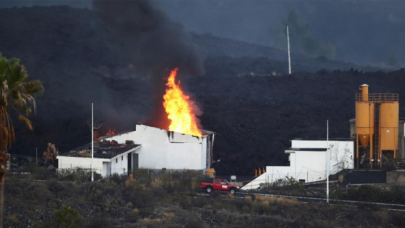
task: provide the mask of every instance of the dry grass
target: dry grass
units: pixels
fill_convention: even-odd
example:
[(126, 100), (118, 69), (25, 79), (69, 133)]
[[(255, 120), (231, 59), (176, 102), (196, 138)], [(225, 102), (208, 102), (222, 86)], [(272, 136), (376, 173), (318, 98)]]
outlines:
[(172, 220), (175, 216), (175, 213), (171, 212), (164, 212), (162, 215), (157, 218), (145, 218), (139, 221), (139, 223), (142, 227), (146, 226), (147, 227), (166, 227), (171, 224), (172, 224)]
[[(299, 204), (298, 200), (295, 198), (286, 198), (280, 197), (264, 196), (256, 195), (254, 201), (258, 203), (267, 204), (267, 205), (270, 203), (277, 203), (281, 205), (294, 205)], [(246, 196), (245, 199), (249, 201), (252, 201), (252, 196)]]
[(251, 195), (247, 195), (246, 197), (245, 195), (245, 200), (252, 202), (253, 202), (252, 197)]
[(227, 195), (228, 200), (229, 199), (234, 199), (234, 195), (230, 193)]
[(7, 216), (7, 220), (10, 220), (14, 223), (18, 223), (19, 221), (18, 214), (15, 214)]
[[(153, 219), (151, 218), (145, 218), (139, 221), (140, 224), (146, 226), (155, 226), (159, 224), (161, 224), (166, 220), (164, 220), (160, 218)], [(165, 225), (167, 225), (166, 223)]]
[(390, 217), (389, 212), (386, 210), (380, 210), (382, 211), (378, 211), (376, 212), (378, 216), (382, 223), (387, 223), (389, 221)]
[(194, 180), (193, 180), (191, 184), (191, 188), (194, 189), (199, 189), (201, 185), (201, 183)]
[(163, 215), (166, 219), (171, 220), (175, 215), (175, 213), (173, 212), (164, 212)]
[(164, 182), (162, 178), (158, 177), (156, 177), (156, 179), (155, 177), (151, 183), (151, 186), (154, 187), (160, 187), (164, 186)]

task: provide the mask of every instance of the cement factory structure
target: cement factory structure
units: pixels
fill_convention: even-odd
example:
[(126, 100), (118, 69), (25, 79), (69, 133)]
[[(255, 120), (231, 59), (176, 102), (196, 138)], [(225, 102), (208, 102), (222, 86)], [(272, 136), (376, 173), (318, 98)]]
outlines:
[(289, 155), (290, 166), (267, 166), (265, 172), (249, 183), (245, 185), (242, 189), (246, 190), (259, 188), (263, 184), (270, 183), (286, 177), (291, 177), (297, 180), (305, 183), (325, 180), (327, 175), (327, 157), (326, 155), (328, 148), (331, 155), (329, 160), (330, 164), (330, 174), (333, 175), (345, 169), (374, 169), (381, 168), (384, 163), (391, 163), (396, 166), (396, 160), (405, 158), (405, 147), (404, 143), (405, 135), (404, 120), (399, 118), (399, 98), (398, 94), (392, 93), (369, 93), (369, 86), (365, 84), (360, 86), (361, 93), (355, 94), (355, 106), (356, 118), (350, 120), (350, 139), (344, 140), (332, 140), (328, 142), (325, 140), (291, 140), (291, 148), (284, 152)]
[[(403, 159), (404, 145), (404, 121), (399, 121), (399, 95), (394, 93), (369, 93), (368, 85), (365, 84), (359, 87), (362, 93), (356, 94), (355, 101), (356, 119), (350, 123), (355, 123), (355, 131), (353, 134), (353, 126), (351, 132), (356, 142), (356, 168), (372, 168), (381, 167), (384, 161), (395, 161), (398, 157), (399, 154)], [(401, 122), (401, 130), (399, 130), (399, 122)]]

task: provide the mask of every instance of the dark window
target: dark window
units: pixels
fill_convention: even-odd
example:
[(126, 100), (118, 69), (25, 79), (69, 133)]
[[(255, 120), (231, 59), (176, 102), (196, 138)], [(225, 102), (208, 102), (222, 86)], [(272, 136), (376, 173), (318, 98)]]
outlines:
[(116, 158), (116, 163), (118, 163), (118, 158)]
[(123, 156), (121, 157), (122, 159), (123, 161)]
[(220, 183), (223, 185), (227, 185), (227, 183), (223, 181)]
[(217, 180), (216, 179), (215, 184), (219, 184), (219, 180)]

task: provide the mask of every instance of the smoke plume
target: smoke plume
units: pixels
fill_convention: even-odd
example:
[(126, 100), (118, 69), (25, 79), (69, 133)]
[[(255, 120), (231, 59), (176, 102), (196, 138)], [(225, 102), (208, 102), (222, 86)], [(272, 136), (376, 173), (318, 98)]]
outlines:
[(158, 127), (168, 128), (168, 120), (162, 104), (163, 95), (165, 91), (165, 79), (168, 75), (170, 70), (179, 66), (179, 76), (200, 75), (204, 74), (203, 57), (200, 53), (198, 48), (193, 42), (192, 38), (187, 32), (181, 24), (173, 22), (164, 12), (156, 8), (150, 1), (144, 0), (93, 0), (93, 4), (94, 10), (98, 12), (103, 22), (107, 27), (124, 41), (130, 54), (130, 60), (137, 73), (152, 79), (156, 89), (155, 96), (155, 109), (154, 114), (150, 123)]

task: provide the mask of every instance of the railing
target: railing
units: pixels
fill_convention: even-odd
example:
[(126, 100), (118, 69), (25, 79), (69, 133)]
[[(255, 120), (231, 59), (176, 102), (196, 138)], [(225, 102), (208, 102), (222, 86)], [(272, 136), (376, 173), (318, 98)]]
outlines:
[[(398, 102), (399, 100), (399, 95), (396, 93), (372, 93), (368, 94), (368, 102), (379, 103)], [(357, 93), (355, 96), (355, 101), (363, 101), (362, 99), (362, 95), (361, 93)]]

